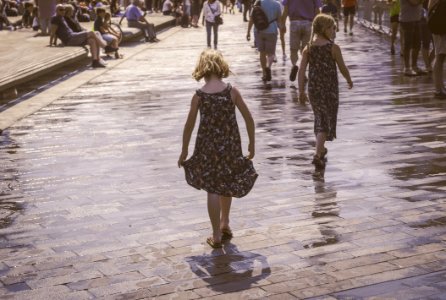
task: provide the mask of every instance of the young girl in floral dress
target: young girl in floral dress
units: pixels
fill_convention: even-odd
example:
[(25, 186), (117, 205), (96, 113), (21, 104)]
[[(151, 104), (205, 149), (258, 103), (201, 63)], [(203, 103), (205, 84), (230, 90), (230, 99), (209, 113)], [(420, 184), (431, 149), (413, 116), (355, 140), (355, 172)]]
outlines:
[[(221, 53), (215, 50), (208, 49), (201, 54), (196, 67), (192, 75), (198, 81), (204, 77), (206, 83), (193, 96), (189, 113), (184, 129), (182, 150), (178, 162), (179, 167), (184, 166), (187, 183), (198, 189), (202, 189), (207, 192), (208, 210), (213, 232), (212, 237), (207, 238), (207, 243), (214, 248), (222, 248), (222, 241), (232, 238), (232, 232), (229, 226), (229, 214), (232, 201), (232, 197), (243, 197), (251, 190), (258, 176), (251, 161), (255, 153), (255, 131), (254, 122), (250, 112), (238, 90), (229, 84), (224, 83), (222, 79), (228, 77), (230, 70)], [(235, 113), (236, 106), (245, 120), (249, 141), (247, 158), (242, 155), (241, 141)], [(189, 143), (198, 112), (200, 112), (200, 122), (193, 155), (187, 160)]]
[(341, 73), (347, 81), (349, 89), (353, 88), (353, 83), (350, 77), (349, 71), (345, 65), (339, 46), (332, 41), (336, 30), (335, 20), (331, 16), (324, 14), (319, 14), (314, 20), (312, 26), (312, 32), (309, 44), (304, 49), (298, 75), (298, 80), (300, 95), (299, 97), (301, 102), (307, 100), (307, 96), (305, 92), (305, 73), (308, 65), (309, 66), (308, 87), (310, 103), (312, 107), (314, 115), (314, 130), (316, 137), (316, 152), (313, 158), (313, 162), (318, 170), (325, 168), (325, 157), (328, 151), (325, 147), (325, 140), (332, 141), (336, 136), (337, 112), (338, 112), (339, 100), (337, 65)]

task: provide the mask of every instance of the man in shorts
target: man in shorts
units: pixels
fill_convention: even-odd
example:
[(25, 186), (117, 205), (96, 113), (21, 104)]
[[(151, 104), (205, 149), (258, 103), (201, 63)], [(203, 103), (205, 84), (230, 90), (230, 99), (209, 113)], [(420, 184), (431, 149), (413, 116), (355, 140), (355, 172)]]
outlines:
[(354, 23), (354, 16), (356, 12), (356, 7), (357, 3), (356, 0), (342, 0), (343, 11), (344, 19), (344, 33), (347, 33), (347, 24), (349, 27), (349, 35), (353, 36), (353, 31), (352, 31)]
[[(256, 30), (256, 43), (258, 50), (260, 53), (260, 62), (262, 67), (263, 73), (262, 80), (265, 82), (272, 80), (271, 70), (271, 66), (274, 61), (275, 55), (275, 51), (277, 42), (278, 34), (278, 23), (280, 22), (281, 14), (282, 14), (280, 4), (273, 0), (259, 0), (253, 5), (260, 5), (262, 10), (264, 11), (269, 21), (269, 25), (266, 29), (262, 30)], [(250, 34), (252, 27), (254, 24), (252, 16), (251, 17), (248, 26), (247, 36), (247, 40), (250, 41)]]
[(415, 76), (423, 74), (424, 72), (418, 68), (417, 63), (419, 53), (421, 46), (421, 26), (422, 6), (423, 0), (400, 0), (400, 21), (404, 42), (403, 57), (404, 55), (404, 76)]
[(99, 52), (100, 48), (106, 46), (98, 36), (94, 32), (90, 31), (75, 32), (69, 27), (64, 18), (65, 12), (65, 6), (59, 3), (56, 7), (56, 15), (51, 18), (51, 23), (50, 46), (57, 46), (57, 37), (61, 40), (64, 45), (69, 46), (84, 46), (88, 44), (90, 47), (90, 51), (93, 59), (92, 64), (93, 68), (105, 67), (105, 65), (100, 62), (99, 57)]
[(302, 51), (309, 42), (310, 41), (312, 21), (316, 15), (320, 12), (321, 0), (303, 0), (299, 1), (295, 0), (284, 0), (284, 9), (281, 21), (281, 28), (285, 29), (286, 18), (289, 17), (290, 21), (290, 56), (292, 67), (289, 77), (290, 81), (295, 81), (297, 75), (298, 69), (297, 63), (298, 59), (298, 51)]
[[(446, 57), (446, 34), (433, 34), (433, 38), (435, 54), (435, 59), (433, 69), (433, 73), (435, 90), (434, 97), (438, 99), (446, 100), (446, 88), (444, 84), (444, 64)], [(428, 11), (431, 11), (436, 4), (440, 0), (430, 0), (428, 6)]]

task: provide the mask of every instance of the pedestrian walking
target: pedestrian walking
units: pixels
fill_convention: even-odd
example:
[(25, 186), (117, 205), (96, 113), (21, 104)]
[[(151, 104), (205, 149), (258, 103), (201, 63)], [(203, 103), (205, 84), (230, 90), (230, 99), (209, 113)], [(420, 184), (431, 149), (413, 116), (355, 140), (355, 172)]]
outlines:
[[(214, 49), (217, 49), (218, 45), (218, 31), (219, 25), (218, 19), (221, 18), (221, 12), (222, 12), (219, 1), (215, 0), (209, 0), (203, 3), (203, 20), (202, 22), (203, 26), (206, 26), (207, 41), (207, 47), (211, 49), (211, 36), (213, 30), (214, 42)], [(205, 24), (206, 21), (206, 25)]]
[[(428, 6), (428, 10), (429, 14), (433, 14), (433, 10), (437, 9), (436, 13), (440, 14), (443, 24), (441, 28), (434, 28), (440, 31), (432, 34), (434, 44), (435, 56), (433, 68), (433, 74), (435, 90), (434, 97), (438, 99), (446, 99), (446, 89), (444, 83), (444, 64), (446, 56), (446, 34), (444, 24), (444, 15), (441, 15), (446, 8), (445, 0), (430, 0)], [(440, 10), (441, 7), (444, 10)], [(439, 6), (442, 5), (442, 7)]]
[(255, 28), (256, 42), (255, 43), (260, 54), (260, 61), (263, 73), (262, 80), (265, 82), (272, 81), (271, 66), (275, 58), (275, 53), (278, 35), (278, 27), (282, 14), (280, 5), (274, 0), (260, 0), (255, 3), (248, 25), (247, 38), (248, 42), (250, 39), (250, 34), (253, 24)]
[[(391, 46), (390, 51), (392, 56), (393, 55), (395, 54), (395, 43), (397, 34), (399, 30), (399, 22), (400, 4), (400, 0), (388, 0), (389, 4), (389, 13), (391, 28)], [(403, 52), (403, 36), (401, 33), (401, 27), (400, 30), (400, 47), (401, 55)]]
[(281, 27), (284, 28), (288, 16), (290, 20), (290, 27), (289, 31), (290, 41), (290, 58), (292, 65), (291, 71), (289, 77), (290, 81), (295, 81), (298, 70), (297, 62), (298, 60), (298, 52), (303, 50), (308, 43), (310, 39), (312, 22), (315, 16), (320, 12), (321, 0), (304, 0), (300, 1), (292, 0), (284, 0), (284, 9), (281, 21)]
[(402, 31), (404, 36), (404, 49), (403, 53), (404, 61), (404, 76), (416, 76), (424, 73), (418, 68), (417, 63), (419, 53), (421, 45), (421, 31), (420, 24), (422, 13), (422, 4), (423, 0), (401, 0), (400, 23), (402, 27)]
[(347, 33), (347, 25), (349, 29), (349, 35), (351, 36), (353, 35), (354, 17), (356, 13), (357, 0), (342, 0), (343, 11), (344, 17), (344, 33)]
[(353, 84), (348, 69), (345, 65), (339, 46), (332, 41), (335, 34), (336, 26), (334, 18), (325, 14), (319, 14), (314, 20), (312, 26), (312, 33), (309, 45), (304, 49), (298, 75), (299, 93), (300, 102), (304, 102), (308, 99), (305, 90), (305, 75), (307, 67), (309, 67), (308, 86), (309, 99), (314, 113), (314, 131), (316, 138), (316, 151), (312, 162), (316, 167), (316, 171), (325, 168), (326, 155), (329, 151), (325, 147), (325, 141), (333, 141), (336, 136), (337, 115), (339, 103), (339, 98), (337, 66), (343, 76), (347, 81), (349, 89), (353, 88)]
[[(228, 77), (230, 71), (227, 63), (220, 52), (212, 49), (208, 49), (202, 52), (192, 76), (198, 81), (204, 78), (205, 83), (201, 89), (197, 90), (192, 99), (190, 110), (184, 127), (182, 149), (178, 162), (179, 167), (183, 166), (185, 171), (187, 184), (207, 192), (208, 213), (212, 225), (213, 235), (207, 239), (207, 243), (214, 248), (221, 248), (224, 241), (232, 238), (232, 232), (229, 223), (229, 219), (232, 197), (243, 197), (251, 190), (258, 176), (251, 161), (255, 154), (255, 128), (252, 116), (239, 91), (228, 83), (223, 82), (223, 78)], [(241, 113), (246, 124), (249, 141), (247, 158), (242, 155), (241, 141), (235, 111), (236, 106)], [(187, 161), (189, 143), (195, 124), (198, 111), (200, 111), (200, 122), (193, 154)]]

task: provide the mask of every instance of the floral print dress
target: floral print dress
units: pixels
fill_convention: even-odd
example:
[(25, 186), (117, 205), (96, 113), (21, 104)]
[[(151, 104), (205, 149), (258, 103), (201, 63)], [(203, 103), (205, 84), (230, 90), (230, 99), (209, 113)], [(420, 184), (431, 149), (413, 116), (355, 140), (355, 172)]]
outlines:
[(200, 109), (200, 123), (197, 135), (194, 152), (190, 159), (186, 160), (183, 164), (185, 170), (186, 180), (188, 184), (198, 189), (202, 189), (208, 192), (228, 197), (243, 197), (251, 190), (256, 180), (258, 175), (254, 169), (252, 161), (242, 155), (241, 141), (235, 111), (235, 105), (232, 100), (231, 95), (232, 86), (229, 84), (222, 92), (209, 94), (197, 89), (196, 93), (200, 98), (199, 111)]
[(339, 102), (338, 77), (336, 63), (332, 55), (332, 49), (333, 43), (328, 43), (324, 45), (311, 45), (309, 49), (309, 79), (308, 86), (309, 98), (315, 118), (314, 123), (314, 129), (315, 135), (323, 131), (327, 134), (326, 141), (332, 141), (336, 136), (337, 117)]

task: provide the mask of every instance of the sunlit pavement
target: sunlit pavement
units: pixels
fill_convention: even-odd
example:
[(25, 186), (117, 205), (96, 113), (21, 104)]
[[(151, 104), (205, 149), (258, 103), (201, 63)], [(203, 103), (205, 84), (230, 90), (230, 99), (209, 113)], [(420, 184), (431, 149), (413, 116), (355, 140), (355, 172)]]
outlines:
[[(337, 140), (328, 144), (328, 161), (324, 179), (313, 179), (312, 155), (314, 151), (313, 118), (310, 105), (297, 102), (297, 83), (289, 83), (290, 62), (283, 63), (278, 45), (278, 63), (273, 66), (273, 82), (262, 83), (258, 55), (245, 40), (246, 26), (240, 14), (235, 16), (225, 15), (225, 24), (221, 27), (219, 47), (229, 62), (235, 75), (227, 79), (240, 90), (253, 114), (256, 124), (256, 156), (254, 160), (259, 177), (253, 191), (244, 198), (234, 200), (231, 214), (234, 237), (222, 250), (213, 250), (204, 242), (211, 231), (206, 208), (206, 194), (186, 185), (183, 171), (176, 166), (181, 147), (181, 135), (192, 95), (199, 85), (190, 78), (197, 58), (205, 45), (205, 29), (171, 29), (172, 34), (153, 47), (139, 53), (10, 127), (1, 136), (0, 153), (2, 178), (0, 200), (0, 298), (35, 299), (143, 298), (172, 299), (191, 299), (205, 297), (220, 299), (257, 298), (284, 299), (320, 297), (326, 299), (446, 299), (446, 181), (445, 134), (446, 102), (433, 99), (431, 76), (402, 78), (400, 56), (389, 56), (388, 40), (358, 27), (353, 38), (338, 32), (338, 39), (354, 82), (354, 90), (348, 90), (344, 79), (340, 76), (340, 108)], [(245, 150), (247, 145), (243, 118), (238, 118)]]

